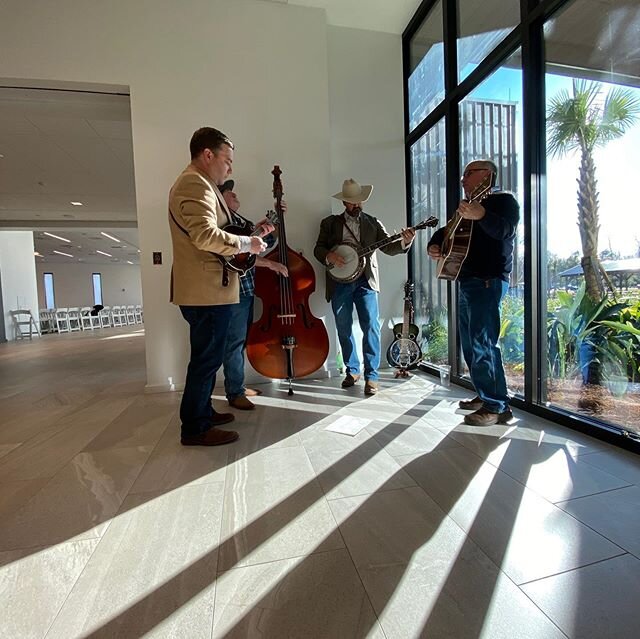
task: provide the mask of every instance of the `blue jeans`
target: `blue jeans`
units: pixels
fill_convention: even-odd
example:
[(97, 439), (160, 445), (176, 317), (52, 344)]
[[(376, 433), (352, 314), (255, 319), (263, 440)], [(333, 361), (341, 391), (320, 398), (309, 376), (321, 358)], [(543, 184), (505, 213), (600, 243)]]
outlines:
[(508, 289), (508, 283), (499, 278), (486, 279), (480, 278), (469, 278), (459, 282), (459, 319), (460, 339), (464, 358), (469, 369), (472, 382), (485, 408), (493, 413), (500, 413), (508, 409), (508, 394), (501, 354), (498, 344), (500, 329), (500, 304)]
[(234, 304), (211, 306), (180, 306), (181, 313), (190, 326), (190, 361), (188, 366), (183, 396), (180, 408), (180, 414), (183, 435), (198, 434), (204, 433), (212, 427), (211, 418), (215, 413), (211, 401), (211, 397), (215, 384), (216, 373), (222, 364), (229, 322)]
[(365, 380), (377, 381), (380, 361), (380, 332), (378, 302), (378, 293), (370, 288), (364, 275), (354, 282), (345, 284), (337, 283), (331, 301), (332, 308), (335, 318), (339, 341), (347, 373), (354, 375), (360, 374), (360, 364), (353, 335), (353, 306), (355, 305), (360, 326), (363, 333), (363, 344), (364, 372)]
[(239, 304), (234, 305), (230, 316), (223, 365), (225, 391), (226, 397), (230, 400), (245, 394), (244, 377), (245, 358), (244, 353), (248, 328), (252, 319), (254, 300), (254, 296), (241, 294)]

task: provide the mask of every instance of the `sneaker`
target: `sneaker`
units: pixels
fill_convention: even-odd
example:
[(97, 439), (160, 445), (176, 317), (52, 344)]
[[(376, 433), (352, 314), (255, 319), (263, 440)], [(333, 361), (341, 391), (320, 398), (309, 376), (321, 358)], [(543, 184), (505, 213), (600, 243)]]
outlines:
[(243, 395), (238, 396), (228, 400), (229, 405), (234, 408), (241, 410), (254, 410), (255, 406), (247, 397)]
[(460, 409), (464, 410), (468, 410), (475, 411), (483, 407), (483, 401), (477, 396), (470, 400), (461, 400), (458, 405)]
[(341, 384), (342, 388), (348, 388), (352, 387), (359, 381), (360, 377), (360, 375), (352, 375), (348, 372), (345, 377)]
[(181, 440), (181, 444), (185, 446), (214, 446), (227, 444), (237, 440), (239, 438), (239, 434), (235, 431), (228, 431), (216, 428), (212, 428), (209, 430), (202, 434), (182, 435)]
[(365, 395), (375, 395), (378, 391), (378, 383), (376, 382), (367, 380), (365, 383), (364, 392)]
[(464, 423), (469, 425), (480, 426), (484, 426), (498, 424), (506, 424), (514, 417), (510, 409), (508, 409), (501, 413), (494, 413), (483, 407), (469, 414), (464, 417)]

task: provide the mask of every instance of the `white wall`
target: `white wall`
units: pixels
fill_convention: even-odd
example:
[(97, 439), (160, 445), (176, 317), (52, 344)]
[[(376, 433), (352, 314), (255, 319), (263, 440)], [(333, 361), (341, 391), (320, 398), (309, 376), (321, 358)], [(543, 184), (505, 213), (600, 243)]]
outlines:
[(13, 319), (10, 310), (27, 309), (31, 310), (37, 323), (38, 321), (38, 301), (37, 296), (33, 233), (29, 231), (1, 231), (0, 236), (0, 272), (3, 301), (5, 332), (8, 341), (15, 339), (15, 329)]
[(135, 265), (102, 264), (44, 263), (38, 262), (36, 266), (39, 308), (46, 308), (44, 290), (43, 273), (53, 273), (55, 301), (57, 307), (94, 306), (93, 295), (92, 273), (101, 273), (103, 304), (108, 306), (121, 305), (134, 305), (142, 303), (142, 294), (140, 276), (140, 268)]
[[(78, 4), (76, 0), (41, 3), (7, 0), (0, 5), (0, 77), (124, 85), (130, 88), (138, 221), (142, 253), (142, 280), (147, 340), (147, 382), (150, 387), (167, 388), (169, 378), (183, 380), (188, 353), (187, 327), (177, 308), (168, 305), (171, 246), (167, 220), (167, 192), (178, 173), (188, 162), (188, 140), (197, 126), (217, 126), (231, 136), (237, 147), (235, 167), (246, 212), (263, 210), (270, 204), (272, 164), (280, 163), (290, 210), (289, 236), (309, 254), (314, 240), (305, 229), (305, 218), (325, 205), (329, 184), (329, 143), (326, 29), (323, 11), (248, 0), (116, 0)], [(163, 266), (151, 265), (151, 251), (163, 251)]]
[[(147, 381), (150, 388), (168, 388), (168, 378), (183, 380), (187, 361), (187, 331), (178, 309), (168, 304), (171, 245), (167, 222), (167, 192), (178, 173), (188, 161), (188, 140), (195, 127), (213, 125), (229, 134), (237, 146), (234, 168), (244, 212), (255, 216), (270, 205), (272, 164), (280, 163), (289, 212), (287, 217), (289, 244), (311, 258), (319, 220), (330, 211), (329, 197), (345, 173), (371, 177), (376, 185), (376, 212), (387, 222), (395, 215), (399, 226), (404, 217), (401, 173), (402, 99), (399, 37), (327, 28), (324, 10), (251, 0), (116, 0), (79, 4), (74, 0), (35, 4), (21, 0), (5, 0), (0, 6), (0, 78), (122, 85), (130, 87), (138, 220), (142, 254), (142, 282), (147, 340)], [(311, 300), (312, 312), (324, 318), (330, 311), (323, 299), (322, 268), (316, 264), (318, 291)], [(163, 266), (151, 265), (151, 251), (163, 251)], [(339, 95), (345, 87), (351, 89), (350, 77), (364, 93)]]
[[(372, 184), (374, 188), (370, 199), (364, 206), (364, 211), (380, 219), (390, 233), (406, 225), (403, 101), (401, 36), (340, 27), (328, 27), (331, 146), (331, 193), (339, 192), (345, 179), (352, 178), (363, 184)], [(393, 334), (386, 326), (390, 319), (402, 317), (403, 307), (403, 287), (407, 271), (406, 256), (390, 257), (378, 252), (381, 278), (380, 311), (382, 326), (382, 366), (386, 365), (384, 354)], [(332, 199), (333, 213), (339, 213), (344, 209), (338, 200)], [(422, 238), (417, 237), (414, 250), (420, 249)]]

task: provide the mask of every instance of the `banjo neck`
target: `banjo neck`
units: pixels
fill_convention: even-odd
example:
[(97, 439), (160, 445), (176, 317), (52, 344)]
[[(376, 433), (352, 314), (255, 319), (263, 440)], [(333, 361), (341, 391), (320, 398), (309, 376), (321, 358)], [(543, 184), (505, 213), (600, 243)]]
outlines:
[[(358, 257), (365, 257), (371, 254), (376, 250), (384, 247), (396, 241), (402, 237), (402, 233), (399, 232), (372, 244), (366, 247), (358, 248)], [(426, 220), (424, 220), (414, 226), (408, 228), (407, 230), (419, 230), (428, 227), (432, 227), (438, 225), (438, 219), (432, 216)]]

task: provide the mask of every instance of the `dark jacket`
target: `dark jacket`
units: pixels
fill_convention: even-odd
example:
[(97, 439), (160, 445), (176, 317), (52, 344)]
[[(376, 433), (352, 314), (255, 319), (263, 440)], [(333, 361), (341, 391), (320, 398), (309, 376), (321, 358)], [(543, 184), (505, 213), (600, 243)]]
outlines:
[[(314, 255), (322, 265), (326, 267), (326, 255), (336, 245), (343, 242), (344, 226), (340, 218), (344, 213), (340, 215), (331, 215), (322, 220), (319, 234), (314, 251)], [(361, 211), (360, 216), (360, 243), (362, 247), (367, 247), (390, 236), (380, 221), (376, 218)], [(375, 291), (379, 291), (379, 278), (376, 251), (374, 253), (366, 257), (365, 274), (370, 287)], [(388, 255), (395, 255), (407, 252), (410, 247), (403, 249), (400, 239), (380, 249)], [(335, 288), (336, 282), (329, 276), (327, 270), (326, 279), (326, 298), (329, 302)]]
[[(519, 220), (519, 205), (512, 193), (496, 191), (480, 202), (487, 212), (481, 220), (474, 221), (469, 250), (466, 258), (463, 263), (458, 280), (462, 280), (473, 277), (487, 278), (499, 278), (507, 282), (513, 266), (513, 248)], [(434, 233), (428, 245), (441, 245), (444, 238), (444, 226)]]

